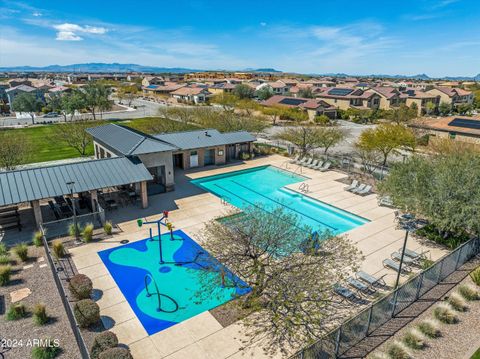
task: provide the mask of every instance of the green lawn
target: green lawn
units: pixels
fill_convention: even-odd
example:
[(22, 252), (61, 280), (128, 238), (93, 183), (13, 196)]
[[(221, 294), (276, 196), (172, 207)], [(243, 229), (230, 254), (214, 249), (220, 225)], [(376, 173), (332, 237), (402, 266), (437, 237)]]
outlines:
[[(52, 138), (54, 133), (53, 129), (56, 124), (16, 129), (8, 129), (3, 131), (19, 133), (31, 147), (31, 153), (26, 163), (32, 163), (66, 159), (79, 157), (79, 153), (74, 149), (70, 147), (65, 143), (56, 141)], [(141, 131), (148, 132), (149, 124), (152, 121), (158, 120), (158, 118), (149, 117), (114, 122), (125, 125)], [(195, 127), (188, 125), (173, 123), (171, 127), (176, 130), (190, 129)], [(92, 123), (92, 127), (102, 125), (113, 121), (96, 121)], [(88, 155), (93, 155), (93, 144), (88, 150)], [(162, 119), (162, 122), (175, 122), (170, 120)]]
[(473, 355), (470, 359), (480, 359), (480, 347)]

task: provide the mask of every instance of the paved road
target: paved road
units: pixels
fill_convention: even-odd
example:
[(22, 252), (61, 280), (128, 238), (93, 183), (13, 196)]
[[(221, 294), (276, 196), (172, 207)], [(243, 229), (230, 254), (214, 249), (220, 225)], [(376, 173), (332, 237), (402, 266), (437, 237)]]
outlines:
[[(98, 115), (98, 118), (109, 119), (131, 119), (157, 115), (158, 109), (165, 105), (149, 101), (139, 99), (132, 102), (132, 106), (137, 106), (137, 109), (132, 109), (123, 111), (119, 111), (104, 113), (102, 116)], [(0, 119), (0, 126), (30, 125), (32, 121), (30, 117), (18, 119), (14, 117), (5, 117)], [(36, 123), (40, 123), (44, 121), (59, 122), (63, 122), (65, 117), (61, 116), (52, 118), (45, 118), (40, 116), (36, 118)], [(87, 114), (74, 117), (77, 119), (81, 119), (92, 116)]]

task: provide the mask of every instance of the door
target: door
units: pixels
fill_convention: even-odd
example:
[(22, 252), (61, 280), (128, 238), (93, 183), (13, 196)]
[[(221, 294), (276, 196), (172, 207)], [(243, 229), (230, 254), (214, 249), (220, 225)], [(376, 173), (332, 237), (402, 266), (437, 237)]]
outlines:
[(210, 165), (216, 164), (215, 163), (215, 149), (207, 149), (209, 150), (205, 150), (204, 164), (205, 166)]
[(237, 157), (235, 156), (236, 150), (236, 146), (234, 145), (228, 145), (226, 150), (226, 161), (230, 161), (235, 159)]
[(190, 166), (191, 168), (196, 167), (198, 167), (198, 152), (196, 151), (191, 151), (190, 154)]

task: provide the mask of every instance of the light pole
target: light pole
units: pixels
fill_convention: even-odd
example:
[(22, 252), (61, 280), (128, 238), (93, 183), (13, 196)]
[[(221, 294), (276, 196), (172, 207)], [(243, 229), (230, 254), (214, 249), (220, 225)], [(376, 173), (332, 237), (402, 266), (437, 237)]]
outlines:
[(394, 289), (397, 289), (398, 285), (399, 285), (400, 277), (402, 270), (406, 247), (408, 239), (409, 232), (411, 231), (419, 228), (419, 223), (416, 221), (414, 216), (408, 214), (400, 218), (399, 223), (400, 227), (406, 231), (403, 244), (399, 267), (395, 284)]
[(74, 193), (74, 187), (75, 183), (76, 182), (72, 181), (66, 183), (70, 190), (71, 199), (72, 201), (73, 221), (75, 237), (75, 243), (78, 244), (80, 243), (79, 237), (77, 220)]

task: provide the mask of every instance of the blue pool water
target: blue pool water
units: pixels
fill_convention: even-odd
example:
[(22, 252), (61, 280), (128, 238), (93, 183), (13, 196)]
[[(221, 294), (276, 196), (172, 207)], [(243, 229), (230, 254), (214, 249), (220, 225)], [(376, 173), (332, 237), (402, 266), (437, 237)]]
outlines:
[(272, 166), (262, 166), (251, 169), (232, 172), (224, 174), (200, 178), (190, 181), (196, 185), (214, 194), (240, 209), (259, 204), (266, 209), (282, 205), (287, 212), (297, 216), (302, 226), (307, 226), (313, 231), (321, 232), (328, 230), (336, 235), (365, 224), (368, 220), (317, 200), (308, 197), (286, 188), (284, 186), (306, 180), (306, 178)]
[[(153, 334), (203, 312), (214, 308), (250, 291), (247, 285), (227, 269), (223, 267), (217, 262), (201, 247), (183, 232), (179, 230), (173, 232), (173, 241), (169, 233), (162, 235), (162, 245), (163, 261), (168, 262), (186, 262), (196, 260), (192, 263), (182, 265), (168, 264), (160, 264), (159, 244), (157, 236), (153, 241), (146, 239), (98, 252), (100, 257), (136, 315), (149, 335)], [(158, 311), (158, 297), (154, 295), (147, 295), (145, 284), (146, 275), (149, 293), (155, 293), (155, 283), (161, 295), (161, 307), (163, 311)], [(211, 271), (203, 270), (213, 264), (217, 271), (221, 268), (225, 276), (223, 284), (219, 275)], [(208, 290), (202, 284), (209, 282)]]

